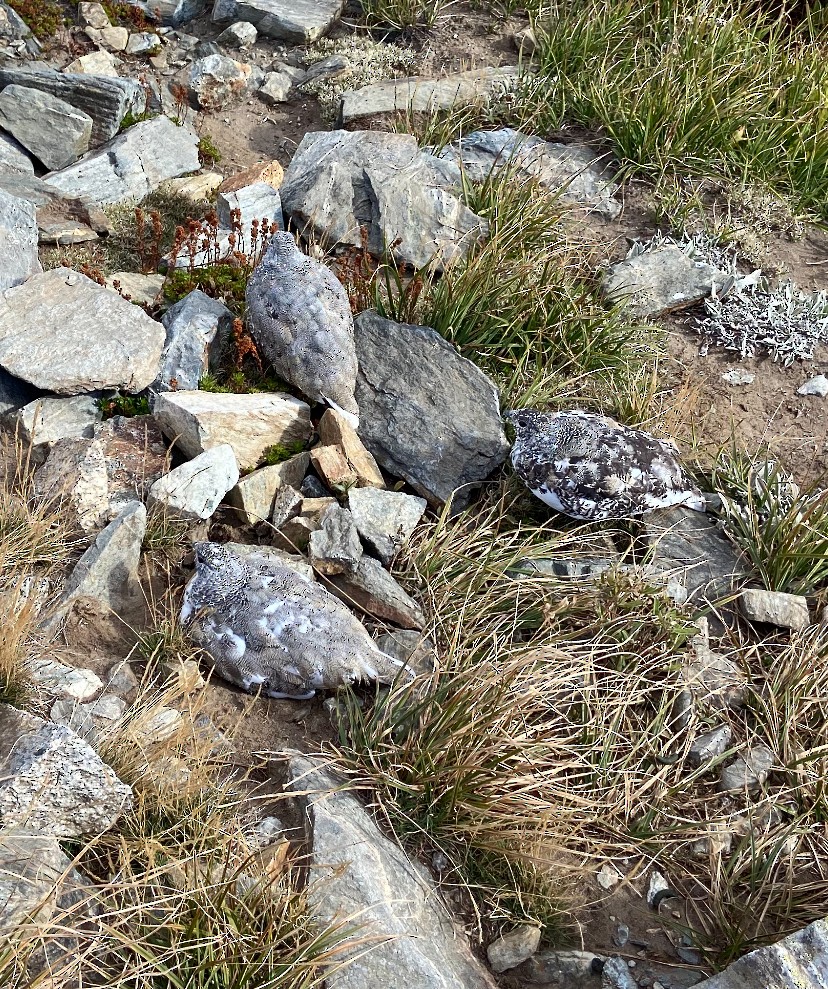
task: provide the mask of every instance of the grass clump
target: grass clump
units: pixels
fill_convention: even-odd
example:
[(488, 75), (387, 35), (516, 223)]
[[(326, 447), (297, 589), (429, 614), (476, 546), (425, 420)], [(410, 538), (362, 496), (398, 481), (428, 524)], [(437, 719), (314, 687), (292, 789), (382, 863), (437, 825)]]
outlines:
[(198, 155), (200, 164), (204, 167), (213, 167), (219, 163), (222, 159), (222, 155), (211, 138), (207, 135), (203, 135), (200, 139), (198, 145)]
[(186, 268), (178, 268), (168, 271), (163, 290), (165, 299), (171, 304), (178, 302), (195, 289), (199, 289), (212, 297), (224, 302), (233, 312), (244, 312), (245, 292), (248, 274), (243, 267), (222, 263), (192, 269)]
[(361, 0), (362, 11), (365, 22), (369, 27), (378, 27), (391, 28), (398, 31), (404, 31), (416, 28), (430, 28), (434, 26), (443, 11), (449, 4), (444, 0)]
[(803, 207), (827, 217), (828, 169), (828, 108), (823, 97), (828, 77), (822, 44), (803, 27), (792, 27), (786, 18), (761, 14), (755, 4), (669, 0), (643, 5), (632, 0), (590, 1), (578, 5), (553, 1), (539, 33), (538, 76), (541, 81), (530, 106), (542, 131), (552, 131), (568, 122), (599, 130), (628, 169), (656, 178), (664, 174), (712, 175), (771, 187)]
[(146, 396), (134, 395), (123, 395), (117, 392), (116, 394), (99, 398), (97, 404), (105, 420), (118, 416), (130, 417), (150, 415), (151, 411), (149, 400)]

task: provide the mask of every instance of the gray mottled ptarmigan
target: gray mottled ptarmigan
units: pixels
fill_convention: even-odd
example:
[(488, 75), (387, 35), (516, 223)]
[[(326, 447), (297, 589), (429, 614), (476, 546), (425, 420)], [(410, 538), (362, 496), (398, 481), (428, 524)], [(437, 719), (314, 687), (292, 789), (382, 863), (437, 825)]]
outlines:
[(298, 388), (311, 399), (329, 404), (346, 415), (354, 426), (358, 426), (358, 408), (354, 395), (358, 367), (353, 335), (353, 319), (347, 295), (339, 281), (326, 266), (302, 253), (289, 232), (277, 232), (272, 237), (262, 261), (252, 273), (246, 288), (247, 319), (250, 332), (258, 347), (280, 376)]
[(404, 664), (380, 651), (361, 622), (336, 598), (318, 584), (259, 555), (243, 559), (227, 547), (216, 543), (202, 542), (195, 545), (196, 573), (186, 587), (180, 619), (194, 641), (208, 653), (219, 676), (245, 690), (276, 698), (309, 699), (317, 689), (329, 689), (362, 680), (390, 683), (402, 672), (403, 677), (413, 675)]
[(580, 520), (597, 520), (632, 516), (675, 505), (684, 505), (696, 511), (705, 511), (705, 498), (684, 473), (677, 459), (678, 449), (672, 442), (656, 438), (643, 431), (623, 426), (609, 417), (578, 410), (544, 413), (529, 410), (507, 412), (505, 419), (514, 425), (516, 435), (510, 459), (516, 473), (535, 496), (557, 511)]

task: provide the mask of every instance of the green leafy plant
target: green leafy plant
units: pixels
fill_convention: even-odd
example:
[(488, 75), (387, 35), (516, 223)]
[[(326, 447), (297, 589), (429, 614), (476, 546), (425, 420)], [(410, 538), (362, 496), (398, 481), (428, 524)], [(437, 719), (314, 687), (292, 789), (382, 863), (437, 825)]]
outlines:
[(22, 19), (37, 38), (41, 40), (47, 40), (53, 37), (64, 23), (64, 12), (60, 5), (54, 0), (8, 0), (10, 6)]
[(117, 416), (131, 417), (149, 415), (151, 411), (148, 397), (141, 395), (123, 395), (119, 393), (97, 399), (97, 404), (103, 415), (104, 420)]
[(198, 145), (198, 153), (200, 164), (204, 167), (213, 167), (219, 163), (222, 159), (222, 155), (209, 135), (203, 135), (200, 139)]
[(369, 27), (388, 27), (401, 31), (417, 28), (430, 28), (434, 26), (443, 10), (449, 5), (445, 0), (361, 0), (362, 11), (365, 22)]
[(304, 442), (299, 441), (294, 443), (282, 444), (276, 444), (266, 448), (262, 456), (261, 465), (272, 466), (283, 462), (300, 453), (304, 450), (306, 445)]

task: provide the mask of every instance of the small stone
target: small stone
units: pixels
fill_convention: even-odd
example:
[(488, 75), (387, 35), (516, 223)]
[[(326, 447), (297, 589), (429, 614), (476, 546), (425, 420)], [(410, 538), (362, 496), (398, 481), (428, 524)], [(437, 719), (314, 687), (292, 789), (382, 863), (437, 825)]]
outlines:
[(162, 352), (159, 373), (152, 387), (157, 391), (197, 390), (202, 377), (210, 371), (216, 372), (220, 368), (227, 353), (235, 315), (223, 304), (196, 289), (169, 308), (162, 318), (166, 333), (166, 341)]
[(258, 95), (266, 104), (273, 105), (286, 102), (294, 83), (290, 76), (282, 72), (268, 72), (265, 76), (262, 86), (258, 89)]
[(348, 492), (348, 503), (360, 535), (369, 547), (375, 551), (385, 565), (389, 565), (396, 554), (407, 542), (426, 510), (427, 503), (424, 499), (398, 492), (366, 488), (350, 488)]
[(606, 891), (608, 891), (615, 887), (624, 877), (616, 868), (609, 863), (604, 863), (597, 874), (597, 881), (599, 886)]
[(540, 928), (532, 925), (522, 925), (492, 942), (487, 948), (487, 956), (492, 970), (498, 974), (514, 968), (530, 958), (538, 949), (540, 942)]
[(385, 488), (384, 478), (374, 458), (365, 447), (353, 427), (341, 413), (334, 409), (327, 409), (319, 423), (318, 430), (322, 446), (339, 446), (349, 465), (357, 475), (356, 486), (363, 487)]
[(638, 984), (630, 973), (627, 962), (619, 957), (614, 957), (607, 960), (603, 967), (601, 974), (601, 989), (638, 989)]
[(331, 493), (314, 474), (309, 474), (302, 482), (300, 488), (301, 492), (306, 498), (315, 499), (330, 497)]
[(429, 675), (437, 668), (438, 660), (436, 648), (432, 640), (420, 632), (406, 629), (395, 629), (377, 637), (376, 644), (380, 650), (407, 665), (418, 675)]
[(624, 924), (618, 924), (613, 935), (613, 942), (618, 947), (624, 947), (629, 942), (630, 936), (630, 930), (628, 926)]
[(335, 505), (330, 505), (320, 517), (320, 528), (311, 533), (309, 543), (309, 559), (316, 570), (324, 574), (332, 574), (353, 573), (357, 568), (363, 552), (356, 526), (350, 512)]
[(340, 54), (333, 54), (314, 63), (308, 67), (301, 80), (303, 85), (314, 80), (334, 78), (346, 72), (351, 68), (351, 64), (345, 56)]
[(295, 517), (282, 524), (277, 532), (273, 533), (273, 542), (276, 547), (288, 553), (303, 553), (307, 551), (311, 534), (319, 528), (318, 523), (302, 517)]
[(302, 483), (309, 464), (309, 453), (302, 452), (278, 464), (267, 466), (241, 477), (238, 483), (228, 495), (227, 501), (234, 506), (245, 523), (251, 525), (272, 519), (275, 500), (281, 488), (289, 486), (297, 490)]
[[(117, 76), (119, 63), (108, 51), (99, 50), (79, 57), (66, 66), (65, 72), (76, 74), (101, 75), (108, 76)], [(106, 33), (114, 32), (121, 29), (110, 28)]]
[(280, 189), (284, 176), (284, 171), (280, 163), (275, 160), (258, 163), (223, 180), (218, 191), (225, 194), (235, 192), (253, 185), (264, 183), (275, 189)]
[(79, 24), (97, 29), (104, 29), (111, 26), (109, 18), (102, 4), (97, 2), (78, 2), (78, 18)]
[(235, 452), (240, 470), (257, 467), (267, 450), (275, 446), (307, 442), (311, 436), (310, 407), (304, 402), (289, 396), (276, 393), (239, 395), (198, 391), (178, 391), (159, 394), (153, 410), (161, 429), (186, 455), (193, 457), (217, 445), (228, 443)]
[(205, 520), (212, 516), (222, 499), (235, 485), (239, 479), (239, 472), (232, 446), (224, 444), (216, 446), (169, 472), (154, 483), (149, 493), (149, 505), (158, 507), (167, 517), (184, 520)]
[(260, 820), (255, 826), (255, 834), (261, 846), (266, 846), (279, 840), (286, 834), (286, 827), (278, 817), (270, 815)]
[(379, 562), (363, 554), (355, 573), (335, 575), (330, 578), (330, 590), (352, 607), (356, 606), (373, 617), (389, 621), (404, 628), (422, 629), (425, 622), (425, 617), (420, 607), (387, 572)]
[(241, 235), (250, 249), (252, 238), (252, 226), (255, 221), (267, 220), (271, 228), (284, 229), (284, 223), (279, 192), (269, 183), (260, 182), (229, 192), (219, 191), (216, 202), (216, 209), (220, 224), (226, 228), (231, 227), (234, 211), (241, 228)]
[(38, 687), (50, 698), (59, 699), (64, 698), (79, 702), (90, 701), (103, 687), (103, 682), (92, 670), (74, 668), (54, 660), (40, 660), (33, 663), (31, 667), (32, 676)]
[(761, 786), (766, 780), (775, 762), (774, 754), (766, 745), (757, 744), (740, 753), (730, 765), (722, 768), (717, 789), (719, 793), (748, 790)]
[(169, 180), (161, 187), (175, 194), (180, 195), (197, 202), (209, 199), (223, 183), (223, 178), (220, 173), (211, 171)]
[(162, 46), (161, 38), (154, 32), (135, 32), (130, 35), (125, 51), (127, 55), (134, 56), (138, 56), (153, 53), (159, 50)]
[(822, 398), (828, 397), (828, 377), (824, 374), (820, 374), (810, 379), (797, 389), (797, 394), (805, 396), (814, 396)]
[(682, 667), (682, 677), (690, 690), (694, 701), (704, 706), (719, 710), (727, 708), (735, 710), (743, 707), (747, 696), (747, 683), (744, 671), (733, 661), (711, 650), (706, 635), (700, 633), (690, 641), (694, 651), (694, 659)]
[(746, 589), (741, 592), (740, 603), (743, 614), (751, 621), (762, 622), (798, 631), (811, 625), (807, 599), (802, 596), (758, 589)]
[(688, 757), (691, 765), (698, 766), (716, 759), (725, 753), (730, 743), (732, 732), (729, 725), (723, 725), (713, 730), (699, 735), (692, 744)]
[(210, 54), (194, 62), (189, 71), (188, 83), (191, 92), (199, 108), (208, 111), (218, 111), (244, 98), (261, 78), (261, 73), (250, 65), (219, 54)]
[(120, 697), (130, 703), (136, 698), (140, 682), (128, 661), (123, 660), (117, 662), (109, 668), (107, 673), (106, 686), (107, 691)]
[(258, 36), (258, 32), (255, 26), (249, 22), (242, 21), (229, 25), (216, 39), (216, 44), (238, 49), (245, 49), (253, 46), (256, 42)]
[(337, 500), (327, 494), (326, 496), (318, 498), (310, 498), (306, 496), (303, 499), (301, 511), (302, 516), (317, 524), (320, 523), (321, 517), (327, 509), (337, 504)]
[(291, 486), (286, 484), (280, 488), (274, 501), (270, 521), (275, 529), (281, 529), (286, 523), (295, 518), (300, 514), (303, 502), (303, 496)]
[(329, 488), (334, 489), (346, 490), (357, 483), (357, 473), (349, 464), (343, 450), (336, 446), (317, 446), (310, 451), (310, 459), (314, 468)]
[(741, 368), (735, 368), (721, 374), (722, 379), (727, 383), (734, 386), (750, 385), (755, 379), (756, 375)]
[(101, 31), (101, 42), (104, 46), (112, 51), (121, 52), (125, 51), (129, 40), (129, 32), (126, 28), (118, 26), (106, 28)]
[(663, 874), (656, 870), (651, 872), (647, 895), (647, 903), (650, 908), (657, 911), (660, 905), (663, 900), (677, 896), (676, 892), (672, 889)]

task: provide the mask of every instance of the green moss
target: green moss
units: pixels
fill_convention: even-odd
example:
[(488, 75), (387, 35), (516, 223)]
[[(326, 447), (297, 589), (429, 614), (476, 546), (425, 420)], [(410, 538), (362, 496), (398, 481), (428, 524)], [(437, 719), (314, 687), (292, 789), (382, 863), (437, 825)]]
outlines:
[(205, 374), (199, 382), (199, 389), (207, 392), (241, 394), (287, 392), (294, 393), (289, 385), (269, 371), (245, 370), (233, 369), (215, 374), (211, 373)]
[(159, 115), (157, 113), (147, 110), (140, 114), (136, 114), (130, 111), (124, 117), (120, 126), (120, 130), (123, 131), (136, 124), (151, 119)]
[(222, 158), (222, 154), (208, 135), (203, 135), (199, 141), (198, 148), (199, 161), (203, 167), (212, 167), (219, 163)]
[(272, 466), (281, 463), (302, 452), (305, 448), (304, 442), (299, 441), (294, 443), (284, 444), (276, 444), (265, 449), (261, 459), (260, 466)]
[(242, 315), (245, 307), (245, 292), (248, 274), (243, 268), (228, 264), (218, 264), (196, 269), (179, 268), (169, 271), (164, 287), (164, 296), (172, 304), (179, 301), (195, 289), (199, 289), (206, 294), (223, 302), (236, 314)]
[(122, 395), (116, 392), (112, 395), (102, 397), (98, 399), (97, 404), (105, 420), (117, 416), (131, 417), (151, 414), (149, 401), (145, 396)]

